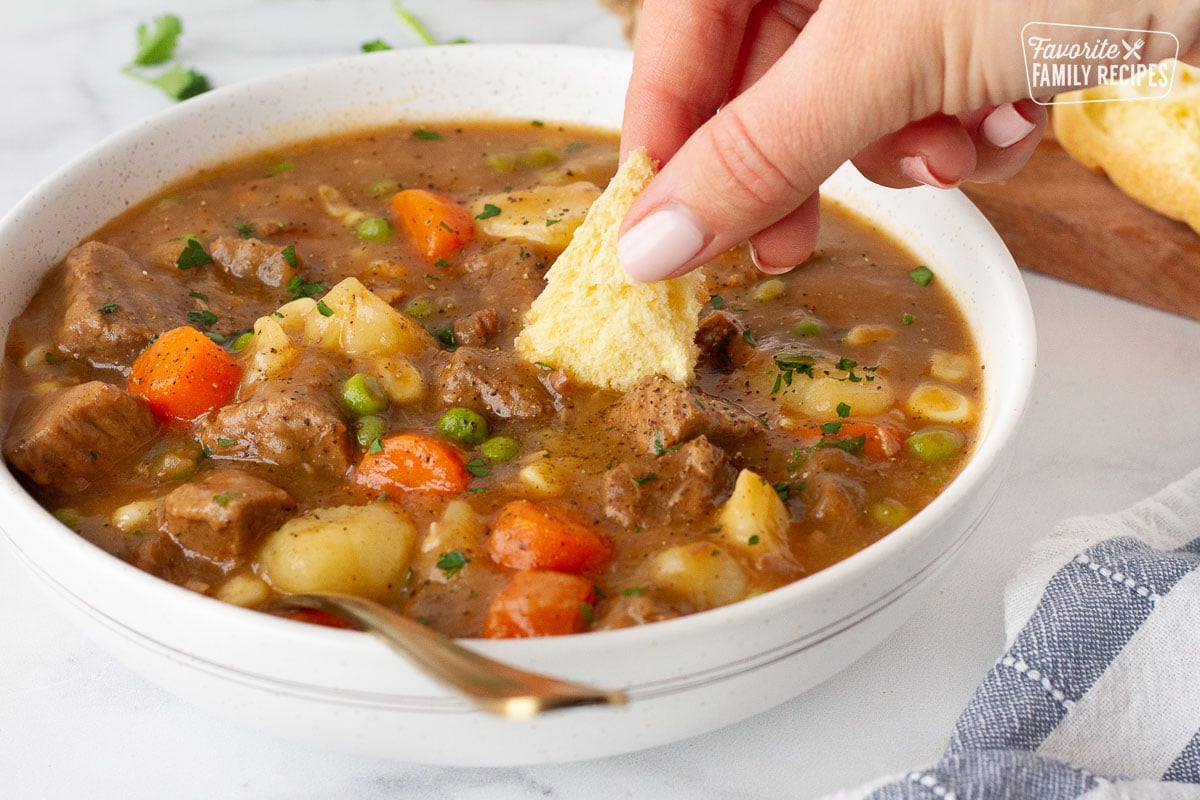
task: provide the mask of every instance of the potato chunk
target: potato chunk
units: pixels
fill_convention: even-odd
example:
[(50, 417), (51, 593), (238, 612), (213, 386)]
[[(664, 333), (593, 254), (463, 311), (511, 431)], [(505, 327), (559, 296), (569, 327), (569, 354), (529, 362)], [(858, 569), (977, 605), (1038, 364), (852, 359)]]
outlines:
[(718, 530), (716, 536), (723, 542), (753, 557), (783, 552), (785, 548), (782, 536), (790, 518), (790, 513), (770, 483), (751, 470), (743, 469), (739, 474), (733, 493), (721, 507), (717, 515)]
[(481, 197), (471, 206), (478, 230), (494, 238), (522, 240), (540, 244), (558, 250), (564, 249), (585, 217), (590, 206), (600, 194), (600, 189), (592, 183), (577, 182), (564, 186), (540, 186), (530, 189)]
[(265, 538), (257, 554), (254, 570), (275, 589), (289, 593), (316, 592), (345, 593), (383, 602), (392, 598), (402, 585), (412, 557), (417, 530), (407, 512), (398, 504), (382, 501), (363, 506), (340, 506), (314, 510), (291, 520)]
[(725, 550), (709, 542), (700, 541), (667, 548), (654, 554), (647, 565), (648, 579), (662, 592), (682, 599), (696, 611), (722, 606), (744, 598), (749, 590), (746, 576), (736, 559)]
[(436, 347), (436, 341), (417, 321), (393, 308), (369, 290), (354, 277), (345, 279), (333, 287), (306, 315), (303, 339), (307, 342), (351, 356), (414, 355)]

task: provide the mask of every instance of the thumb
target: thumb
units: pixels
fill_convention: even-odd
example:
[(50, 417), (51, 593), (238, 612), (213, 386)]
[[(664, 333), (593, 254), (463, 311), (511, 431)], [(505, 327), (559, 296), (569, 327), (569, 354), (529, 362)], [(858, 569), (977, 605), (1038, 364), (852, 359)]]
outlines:
[[(919, 63), (923, 75), (943, 75), (936, 60), (940, 37), (930, 24), (923, 38), (928, 42), (919, 58), (913, 57), (922, 36), (912, 20), (921, 13), (919, 3), (824, 3), (793, 44), (763, 76), (696, 131), (643, 192), (624, 221), (618, 248), (622, 266), (632, 278), (649, 281), (680, 275), (777, 222), (783, 226), (805, 215), (792, 213), (816, 193), (822, 180), (872, 140), (936, 109), (940, 93), (918, 90), (914, 71)], [(903, 5), (904, 25), (897, 13)]]

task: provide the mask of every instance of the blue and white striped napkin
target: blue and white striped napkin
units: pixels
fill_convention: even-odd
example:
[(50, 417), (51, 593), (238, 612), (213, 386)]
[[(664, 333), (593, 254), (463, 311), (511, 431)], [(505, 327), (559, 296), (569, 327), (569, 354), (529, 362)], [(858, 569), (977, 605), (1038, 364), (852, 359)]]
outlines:
[(1200, 469), (1126, 511), (1111, 515), (1070, 519), (1059, 526), (1052, 537), (1039, 543), (1018, 577), (1005, 590), (1007, 646), (958, 720), (942, 760), (931, 766), (832, 796), (828, 800), (953, 800), (996, 799), (1083, 800), (1200, 798)]

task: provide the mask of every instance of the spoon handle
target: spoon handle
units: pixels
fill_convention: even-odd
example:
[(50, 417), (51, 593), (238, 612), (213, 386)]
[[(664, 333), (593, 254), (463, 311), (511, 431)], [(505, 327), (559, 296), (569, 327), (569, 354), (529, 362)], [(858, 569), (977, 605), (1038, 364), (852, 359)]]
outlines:
[(330, 612), (376, 637), (435, 679), (464, 696), (485, 711), (514, 718), (525, 718), (552, 710), (578, 706), (603, 704), (616, 705), (626, 702), (625, 693), (595, 688), (520, 669), (494, 660), (467, 648), (425, 626), (373, 601), (347, 595), (309, 593), (284, 596), (264, 609), (274, 614), (299, 609), (315, 609)]

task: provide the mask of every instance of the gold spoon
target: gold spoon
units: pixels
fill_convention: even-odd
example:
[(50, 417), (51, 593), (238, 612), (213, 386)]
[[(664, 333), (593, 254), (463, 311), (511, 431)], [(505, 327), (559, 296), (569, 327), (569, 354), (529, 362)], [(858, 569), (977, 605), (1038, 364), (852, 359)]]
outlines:
[(320, 593), (291, 594), (271, 603), (263, 610), (276, 614), (302, 609), (315, 609), (332, 613), (360, 630), (370, 633), (432, 677), (471, 701), (484, 711), (513, 718), (525, 718), (553, 710), (586, 705), (618, 705), (626, 703), (625, 693), (586, 686), (527, 671), (493, 660), (467, 648), (423, 625), (370, 600), (347, 595)]

